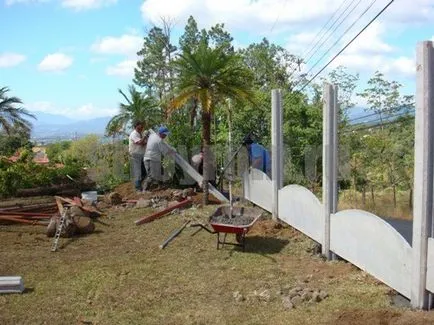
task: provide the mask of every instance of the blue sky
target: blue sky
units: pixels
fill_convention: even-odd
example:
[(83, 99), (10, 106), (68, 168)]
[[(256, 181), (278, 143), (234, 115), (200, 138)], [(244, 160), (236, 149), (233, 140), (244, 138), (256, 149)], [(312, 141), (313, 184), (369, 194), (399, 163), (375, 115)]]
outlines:
[[(236, 47), (242, 47), (266, 37), (298, 55), (306, 54), (312, 44), (312, 40), (339, 6), (343, 8), (352, 4), (353, 11), (322, 48), (315, 50), (315, 55), (304, 68), (306, 72), (317, 62), (313, 74), (374, 16), (389, 1), (377, 0), (371, 8), (322, 60), (318, 60), (351, 23), (355, 21), (368, 6), (370, 1), (353, 2), (346, 0), (230, 0), (24, 0), (0, 0), (0, 86), (9, 86), (11, 94), (22, 98), (27, 109), (63, 115), (76, 119), (85, 119), (116, 114), (120, 99), (117, 88), (126, 89), (132, 78), (132, 70), (137, 59), (136, 52), (140, 48), (145, 29), (155, 24), (160, 24), (160, 17), (170, 17), (175, 25), (173, 43), (181, 32), (189, 15), (194, 15), (200, 27), (208, 27), (219, 22), (224, 23), (235, 39)], [(384, 15), (365, 32), (332, 66), (343, 64), (352, 72), (361, 73), (360, 89), (376, 69), (383, 71), (387, 77), (402, 82), (405, 94), (414, 92), (415, 45), (422, 40), (432, 39), (434, 32), (430, 18), (434, 16), (434, 0), (397, 0)]]

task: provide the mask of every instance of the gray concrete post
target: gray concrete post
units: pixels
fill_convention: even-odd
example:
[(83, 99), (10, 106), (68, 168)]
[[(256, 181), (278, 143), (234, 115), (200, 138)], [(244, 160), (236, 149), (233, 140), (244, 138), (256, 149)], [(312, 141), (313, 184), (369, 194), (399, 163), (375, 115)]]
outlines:
[(434, 108), (434, 50), (432, 41), (425, 41), (418, 44), (417, 49), (416, 96), (415, 129), (414, 185), (413, 228), (412, 251), (412, 271), (411, 294), (411, 303), (414, 308), (428, 308), (428, 293), (426, 289), (427, 261), (428, 239), (431, 235), (433, 204), (433, 156), (434, 132), (433, 128)]
[(324, 215), (322, 253), (329, 261), (332, 257), (330, 251), (330, 214), (336, 212), (336, 198), (337, 193), (336, 186), (336, 171), (337, 165), (335, 160), (337, 156), (336, 151), (337, 138), (336, 127), (336, 108), (337, 104), (335, 87), (325, 82), (323, 92), (324, 103), (323, 108), (323, 176), (322, 191)]
[(271, 154), (272, 168), (273, 202), (272, 205), (272, 217), (275, 222), (278, 218), (278, 192), (281, 186), (282, 182), (282, 168), (281, 164), (282, 154), (282, 123), (281, 118), (282, 114), (281, 91), (280, 89), (273, 89), (272, 92), (272, 152)]

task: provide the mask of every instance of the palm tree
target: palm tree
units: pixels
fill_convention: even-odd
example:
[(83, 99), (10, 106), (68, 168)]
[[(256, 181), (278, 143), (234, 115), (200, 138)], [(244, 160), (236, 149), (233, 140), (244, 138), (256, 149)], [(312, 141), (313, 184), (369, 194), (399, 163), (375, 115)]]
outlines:
[(16, 97), (8, 97), (6, 93), (10, 91), (8, 87), (2, 87), (0, 90), (0, 129), (6, 132), (9, 136), (13, 131), (18, 129), (26, 133), (30, 133), (32, 125), (25, 117), (36, 119), (34, 115), (28, 112), (25, 108), (17, 106), (23, 104), (20, 98)]
[(247, 100), (253, 103), (253, 92), (251, 88), (251, 74), (242, 63), (241, 58), (234, 54), (225, 53), (224, 48), (211, 48), (203, 41), (194, 52), (186, 50), (175, 63), (178, 71), (179, 76), (177, 88), (179, 93), (172, 99), (171, 108), (179, 108), (190, 99), (196, 99), (199, 103), (201, 108), (202, 130), (202, 139), (204, 159), (203, 178), (204, 204), (208, 204), (208, 190), (209, 172), (211, 165), (209, 148), (211, 141), (211, 123), (214, 110), (218, 104), (228, 98), (239, 101), (243, 100)]
[(128, 89), (130, 98), (120, 89), (118, 90), (126, 102), (119, 105), (120, 110), (119, 114), (113, 116), (106, 126), (106, 133), (111, 136), (122, 133), (125, 133), (125, 129), (132, 123), (136, 121), (141, 121), (144, 125), (145, 129), (151, 127), (157, 123), (161, 114), (158, 105), (152, 97), (148, 97), (136, 90), (134, 86), (130, 85)]

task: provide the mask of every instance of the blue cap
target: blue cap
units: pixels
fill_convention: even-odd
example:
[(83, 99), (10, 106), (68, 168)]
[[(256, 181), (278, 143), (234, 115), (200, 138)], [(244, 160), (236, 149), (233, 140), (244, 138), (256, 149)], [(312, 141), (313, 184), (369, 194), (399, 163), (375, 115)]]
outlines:
[(170, 133), (167, 127), (163, 126), (161, 126), (160, 128), (159, 126), (158, 132), (159, 134), (163, 134), (168, 135)]

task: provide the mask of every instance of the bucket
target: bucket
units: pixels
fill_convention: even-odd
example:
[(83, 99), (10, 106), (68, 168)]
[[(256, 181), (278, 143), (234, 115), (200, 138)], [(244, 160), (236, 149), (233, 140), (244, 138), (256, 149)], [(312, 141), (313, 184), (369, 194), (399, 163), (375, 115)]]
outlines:
[(97, 191), (88, 191), (86, 192), (82, 192), (81, 195), (83, 200), (86, 200), (92, 202), (92, 203), (97, 201)]

